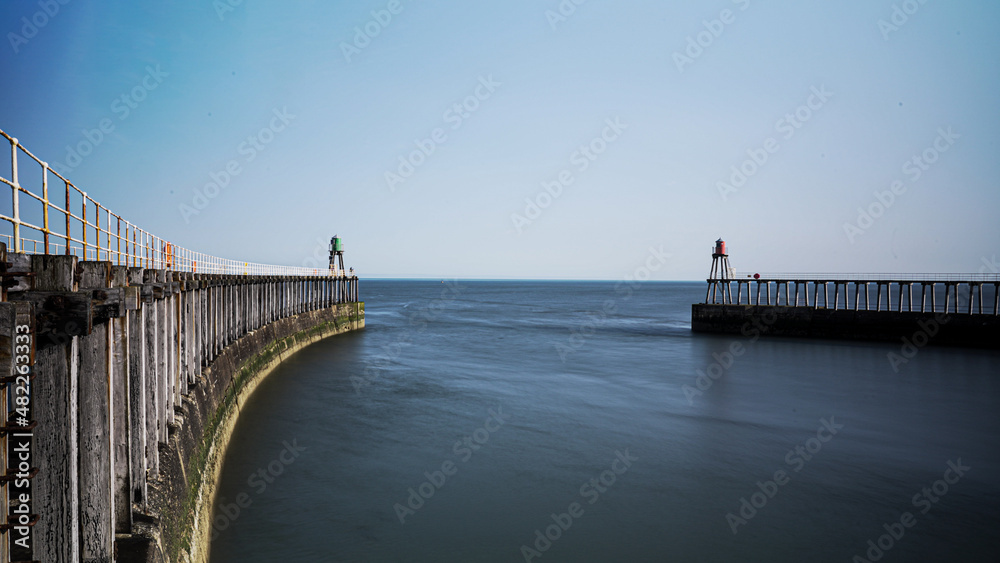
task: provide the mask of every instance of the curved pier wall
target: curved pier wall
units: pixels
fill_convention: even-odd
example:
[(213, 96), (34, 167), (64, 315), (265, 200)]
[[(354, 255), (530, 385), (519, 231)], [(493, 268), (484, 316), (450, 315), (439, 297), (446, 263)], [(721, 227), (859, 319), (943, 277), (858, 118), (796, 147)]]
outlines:
[(262, 377), (283, 359), (309, 342), (364, 327), (364, 304), (359, 302), (357, 277), (294, 277), (202, 274), (119, 266), (103, 261), (80, 261), (74, 256), (10, 254), (0, 242), (0, 271), (4, 279), (0, 316), (0, 401), (30, 397), (30, 406), (17, 415), (18, 430), (0, 433), (0, 456), (12, 473), (21, 465), (30, 469), (0, 492), (0, 510), (26, 515), (34, 524), (7, 531), (0, 539), (0, 557), (58, 563), (133, 561), (188, 562), (207, 558), (209, 521), (219, 465), (241, 405)]
[(203, 374), (201, 383), (185, 400), (180, 415), (181, 422), (172, 434), (168, 445), (160, 448), (160, 477), (149, 484), (151, 514), (159, 515), (141, 536), (154, 540), (142, 561), (203, 562), (208, 560), (215, 493), (226, 448), (243, 405), (259, 384), (283, 360), (305, 346), (324, 338), (364, 327), (364, 303), (351, 303), (303, 313), (277, 321), (242, 337), (227, 347)]

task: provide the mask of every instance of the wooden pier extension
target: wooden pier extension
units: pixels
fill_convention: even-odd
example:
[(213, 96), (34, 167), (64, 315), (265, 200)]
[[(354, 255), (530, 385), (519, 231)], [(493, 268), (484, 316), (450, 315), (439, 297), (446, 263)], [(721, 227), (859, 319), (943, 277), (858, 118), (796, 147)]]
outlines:
[[(8, 253), (0, 243), (0, 271), (4, 284), (0, 313), (0, 401), (21, 404), (15, 399), (24, 395), (25, 410), (11, 415), (4, 425), (0, 448), (9, 476), (23, 473), (23, 480), (7, 480), (0, 502), (7, 525), (0, 540), (2, 561), (42, 561), (54, 563), (205, 560), (215, 475), (242, 398), (276, 362), (310, 341), (364, 326), (364, 304), (359, 302), (357, 277), (307, 276), (222, 275), (117, 266), (108, 261), (80, 261), (76, 256)], [(18, 453), (30, 448), (30, 467), (20, 466)]]
[(739, 333), (747, 331), (747, 323), (767, 328), (760, 333), (773, 335), (896, 341), (922, 331), (928, 334), (928, 343), (991, 348), (1000, 348), (1000, 276), (988, 274), (948, 275), (836, 275), (709, 279), (705, 303), (692, 305), (692, 331)]

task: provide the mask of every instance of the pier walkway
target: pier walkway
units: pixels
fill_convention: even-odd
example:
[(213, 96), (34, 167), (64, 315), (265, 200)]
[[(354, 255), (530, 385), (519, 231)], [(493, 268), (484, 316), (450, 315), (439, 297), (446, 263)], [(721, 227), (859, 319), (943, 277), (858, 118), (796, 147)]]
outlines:
[(750, 275), (739, 275), (729, 279), (707, 279), (706, 304), (766, 305), (823, 308), (834, 310), (917, 312), (938, 312), (958, 314), (1000, 314), (1000, 274), (774, 274), (755, 279)]
[(735, 274), (728, 277), (708, 278), (705, 303), (692, 305), (692, 331), (738, 334), (745, 336), (779, 336), (888, 341), (900, 342), (906, 350), (930, 344), (1000, 349), (1000, 274), (771, 274), (765, 276)]
[(321, 338), (364, 327), (364, 304), (359, 300), (358, 279), (332, 263), (329, 269), (291, 267), (220, 258), (178, 246), (143, 229), (103, 205), (2, 131), (10, 147), (10, 176), (0, 172), (0, 182), (12, 196), (0, 208), (0, 401), (8, 407), (0, 419), (0, 563), (39, 561), (61, 563), (132, 561), (207, 561), (215, 483), (232, 427), (248, 394), (285, 356)]

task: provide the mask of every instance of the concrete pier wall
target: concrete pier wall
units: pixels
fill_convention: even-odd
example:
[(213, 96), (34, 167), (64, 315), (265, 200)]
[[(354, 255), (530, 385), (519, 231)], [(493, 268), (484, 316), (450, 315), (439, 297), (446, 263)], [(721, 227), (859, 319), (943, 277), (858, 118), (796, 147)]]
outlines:
[(945, 313), (831, 309), (799, 306), (692, 304), (691, 329), (696, 332), (711, 332), (750, 335), (756, 334), (778, 336), (885, 341), (899, 342), (904, 338), (926, 338), (927, 344), (1000, 349), (1000, 317), (990, 314)]
[(0, 453), (16, 473), (14, 449), (30, 443), (32, 471), (25, 472), (24, 487), (9, 486), (3, 494), (3, 509), (29, 512), (35, 523), (4, 533), (0, 553), (13, 559), (60, 563), (128, 561), (203, 561), (207, 559), (209, 522), (219, 465), (241, 405), (259, 381), (281, 360), (312, 341), (364, 327), (364, 304), (358, 301), (358, 278), (211, 275), (116, 266), (109, 262), (81, 262), (74, 256), (8, 254), (0, 247), (5, 279), (4, 302), (0, 303), (0, 369), (9, 382), (2, 386), (6, 397), (15, 397), (16, 375), (26, 373), (22, 331), (31, 335), (29, 414), (34, 426), (20, 433), (6, 431), (0, 441)]

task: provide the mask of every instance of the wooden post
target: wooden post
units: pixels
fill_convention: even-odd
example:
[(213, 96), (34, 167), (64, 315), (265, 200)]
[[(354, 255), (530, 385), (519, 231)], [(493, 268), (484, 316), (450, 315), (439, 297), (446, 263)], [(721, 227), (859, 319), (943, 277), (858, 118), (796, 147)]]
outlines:
[(143, 302), (142, 306), (144, 311), (145, 363), (144, 377), (146, 422), (146, 464), (149, 477), (156, 477), (159, 473), (158, 455), (159, 429), (160, 420), (158, 407), (160, 390), (158, 368), (160, 364), (158, 340), (160, 325), (155, 295), (158, 289), (156, 285), (157, 279), (157, 270), (146, 269), (144, 273)]
[[(131, 485), (130, 424), (129, 361), (130, 351), (128, 302), (126, 298), (126, 303), (122, 303), (119, 317), (111, 319), (112, 361), (112, 417), (114, 433), (112, 438), (113, 448), (114, 478), (113, 486), (115, 498), (114, 529), (116, 533), (131, 533), (132, 524), (131, 497), (130, 493)], [(112, 270), (111, 287), (120, 291), (123, 297), (127, 296), (128, 270), (125, 266), (113, 266)]]
[(157, 426), (158, 430), (157, 437), (159, 443), (168, 444), (169, 429), (167, 425), (169, 415), (168, 411), (171, 398), (169, 371), (169, 334), (170, 328), (167, 305), (169, 288), (166, 284), (167, 280), (167, 270), (156, 270), (157, 283), (161, 286), (161, 295), (155, 302), (157, 321), (156, 345), (157, 349), (156, 380), (157, 389), (156, 398)]
[[(51, 335), (57, 342), (41, 348), (39, 339), (34, 371), (39, 375), (31, 384), (34, 398), (34, 414), (38, 425), (33, 437), (35, 449), (35, 465), (42, 469), (32, 483), (33, 507), (45, 508), (47, 517), (40, 520), (33, 530), (35, 541), (32, 556), (38, 561), (67, 563), (80, 561), (79, 476), (78, 460), (80, 456), (78, 429), (78, 336), (87, 333), (90, 328), (65, 325)], [(75, 277), (77, 257), (72, 255), (31, 255), (31, 269), (36, 274), (35, 291), (77, 291)]]
[[(82, 561), (111, 561), (113, 556), (115, 525), (113, 447), (114, 428), (112, 387), (114, 378), (112, 361), (113, 345), (108, 321), (94, 325), (90, 335), (80, 337), (78, 356), (80, 375), (78, 392), (80, 465), (79, 474), (80, 500), (81, 556)], [(111, 289), (111, 262), (84, 262), (79, 264), (81, 290)]]
[(147, 484), (146, 480), (147, 462), (147, 454), (146, 367), (146, 353), (145, 314), (149, 308), (143, 306), (142, 295), (143, 269), (139, 267), (128, 267), (128, 291), (126, 300), (129, 349), (128, 368), (129, 416), (131, 502), (138, 504), (145, 512), (147, 506)]

